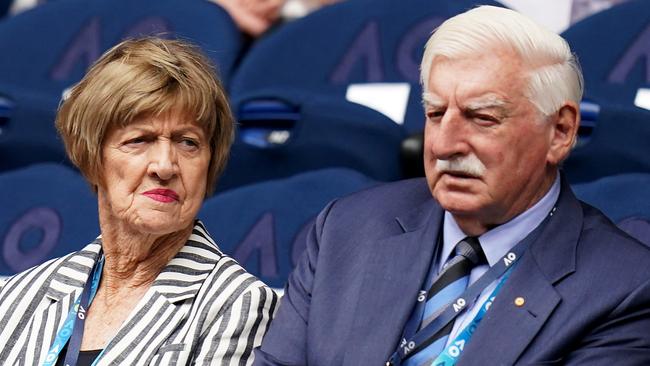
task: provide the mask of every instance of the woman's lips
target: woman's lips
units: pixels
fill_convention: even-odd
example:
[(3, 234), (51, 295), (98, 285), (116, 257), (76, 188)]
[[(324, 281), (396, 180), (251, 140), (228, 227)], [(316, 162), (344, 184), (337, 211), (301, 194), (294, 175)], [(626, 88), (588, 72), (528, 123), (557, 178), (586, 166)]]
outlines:
[(159, 202), (168, 203), (175, 202), (179, 200), (179, 196), (175, 191), (168, 189), (154, 189), (145, 192), (142, 194), (154, 200)]

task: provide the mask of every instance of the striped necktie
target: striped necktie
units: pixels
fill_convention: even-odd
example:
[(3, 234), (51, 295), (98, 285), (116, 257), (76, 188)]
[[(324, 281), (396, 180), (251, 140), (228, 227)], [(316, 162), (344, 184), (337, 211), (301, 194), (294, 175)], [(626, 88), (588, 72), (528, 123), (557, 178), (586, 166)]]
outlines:
[[(441, 272), (433, 281), (428, 292), (424, 312), (419, 329), (424, 328), (443, 311), (453, 301), (462, 294), (468, 285), (470, 273), (473, 267), (487, 262), (477, 237), (466, 237), (455, 246), (455, 255), (446, 263)], [(442, 352), (453, 327), (454, 322), (452, 321), (424, 343), (422, 348), (406, 360), (403, 364), (409, 366), (430, 365), (437, 356)]]

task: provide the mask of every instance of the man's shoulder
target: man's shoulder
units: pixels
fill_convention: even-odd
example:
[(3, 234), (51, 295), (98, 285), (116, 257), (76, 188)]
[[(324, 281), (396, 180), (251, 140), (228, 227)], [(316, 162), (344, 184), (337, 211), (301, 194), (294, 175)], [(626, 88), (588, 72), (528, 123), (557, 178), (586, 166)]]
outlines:
[(598, 209), (586, 203), (581, 202), (583, 210), (584, 216), (582, 231), (582, 240), (586, 243), (586, 247), (590, 249), (598, 252), (602, 255), (606, 255), (616, 253), (616, 257), (619, 260), (624, 257), (628, 257), (634, 261), (641, 260), (650, 262), (650, 247), (629, 235), (618, 227)]
[(328, 232), (337, 232), (336, 235), (365, 241), (403, 232), (398, 219), (405, 217), (415, 216), (425, 216), (435, 207), (435, 203), (424, 179), (411, 179), (383, 184), (337, 199), (329, 204), (321, 213), (316, 221), (318, 228)]
[(394, 216), (404, 211), (408, 211), (418, 204), (433, 200), (430, 191), (424, 178), (415, 178), (404, 180), (381, 184), (349, 195), (337, 200), (336, 206), (340, 209), (365, 210), (371, 210), (377, 213), (386, 212)]

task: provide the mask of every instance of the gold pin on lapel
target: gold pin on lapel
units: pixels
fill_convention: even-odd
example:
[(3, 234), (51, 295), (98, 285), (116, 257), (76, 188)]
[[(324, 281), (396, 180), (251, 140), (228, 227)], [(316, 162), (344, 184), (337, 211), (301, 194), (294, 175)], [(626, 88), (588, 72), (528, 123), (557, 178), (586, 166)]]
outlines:
[(520, 307), (522, 307), (525, 303), (525, 299), (522, 297), (516, 297), (514, 301), (515, 306)]

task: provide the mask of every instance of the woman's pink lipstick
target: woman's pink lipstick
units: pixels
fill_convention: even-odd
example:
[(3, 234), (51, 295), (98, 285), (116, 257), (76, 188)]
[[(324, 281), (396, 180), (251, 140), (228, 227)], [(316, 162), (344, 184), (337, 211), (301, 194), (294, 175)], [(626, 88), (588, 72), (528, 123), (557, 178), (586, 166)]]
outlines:
[(165, 203), (169, 203), (174, 202), (179, 200), (179, 196), (175, 191), (168, 189), (154, 189), (145, 192), (142, 194), (156, 201)]

